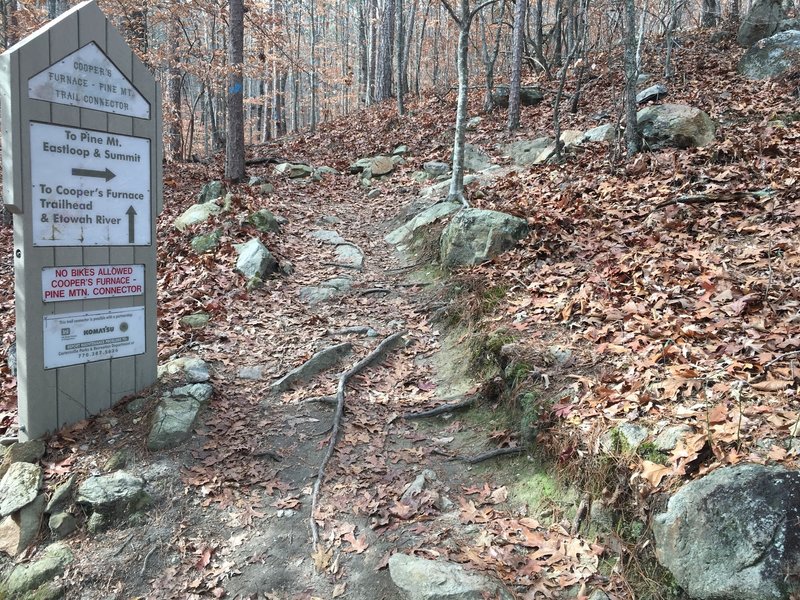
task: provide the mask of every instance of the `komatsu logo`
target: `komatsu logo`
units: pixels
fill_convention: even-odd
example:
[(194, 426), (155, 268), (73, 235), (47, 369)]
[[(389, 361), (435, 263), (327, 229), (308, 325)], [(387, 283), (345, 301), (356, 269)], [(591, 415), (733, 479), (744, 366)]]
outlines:
[(114, 331), (114, 326), (107, 326), (103, 327), (83, 330), (83, 335), (96, 335), (101, 334), (110, 333)]

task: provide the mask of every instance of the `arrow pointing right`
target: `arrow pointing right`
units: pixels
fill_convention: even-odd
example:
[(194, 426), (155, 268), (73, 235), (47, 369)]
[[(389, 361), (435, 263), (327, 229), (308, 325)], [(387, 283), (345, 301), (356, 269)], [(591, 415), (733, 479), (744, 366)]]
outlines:
[(72, 173), (73, 176), (88, 177), (101, 178), (106, 180), (104, 181), (109, 181), (117, 175), (111, 171), (107, 168), (103, 171), (87, 169), (73, 168)]

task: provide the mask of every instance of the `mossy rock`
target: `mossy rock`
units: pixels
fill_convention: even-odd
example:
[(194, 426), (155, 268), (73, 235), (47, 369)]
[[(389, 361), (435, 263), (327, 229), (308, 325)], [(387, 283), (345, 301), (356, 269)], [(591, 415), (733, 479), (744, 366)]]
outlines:
[(247, 218), (247, 222), (261, 232), (266, 232), (279, 233), (281, 226), (276, 216), (270, 211), (266, 209), (262, 209), (251, 214)]
[(199, 234), (192, 239), (190, 243), (193, 250), (196, 254), (203, 254), (216, 249), (219, 245), (221, 234), (217, 229), (216, 231), (206, 234)]
[(206, 327), (210, 320), (210, 314), (203, 312), (198, 312), (192, 314), (186, 315), (180, 319), (181, 325), (194, 329)]

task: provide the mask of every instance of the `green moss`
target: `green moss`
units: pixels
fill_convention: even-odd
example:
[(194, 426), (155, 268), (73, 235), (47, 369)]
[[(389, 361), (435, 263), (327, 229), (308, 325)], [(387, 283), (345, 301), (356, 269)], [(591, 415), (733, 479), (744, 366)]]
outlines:
[(665, 465), (668, 464), (669, 456), (663, 452), (659, 451), (655, 446), (653, 442), (643, 442), (637, 449), (637, 454), (642, 458), (651, 462)]
[(482, 314), (491, 313), (505, 298), (509, 289), (508, 286), (502, 285), (498, 285), (486, 289), (480, 296), (480, 306)]
[(535, 391), (528, 391), (520, 397), (521, 418), (520, 419), (520, 432), (524, 441), (531, 444), (535, 439), (539, 431), (540, 427), (541, 419), (545, 412), (545, 408), (542, 401), (540, 394)]
[(610, 433), (611, 437), (611, 441), (612, 451), (618, 453), (628, 453), (631, 449), (624, 435), (617, 428), (613, 428)]

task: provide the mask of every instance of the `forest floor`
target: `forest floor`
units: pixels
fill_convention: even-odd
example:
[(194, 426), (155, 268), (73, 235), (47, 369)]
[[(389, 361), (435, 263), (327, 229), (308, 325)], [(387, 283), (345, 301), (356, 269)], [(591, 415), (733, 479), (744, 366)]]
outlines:
[[(399, 598), (385, 567), (390, 553), (403, 552), (464, 563), (500, 577), (520, 598), (583, 596), (600, 587), (616, 598), (649, 597), (669, 597), (659, 572), (636, 558), (649, 553), (648, 512), (685, 479), (742, 460), (796, 465), (798, 450), (797, 352), (800, 348), (798, 149), (797, 80), (751, 83), (735, 75), (736, 49), (713, 49), (699, 38), (679, 48), (668, 101), (700, 107), (719, 123), (716, 141), (705, 149), (648, 152), (625, 164), (604, 144), (581, 147), (562, 164), (522, 168), (470, 192), (472, 204), (528, 218), (533, 233), (514, 250), (485, 265), (440, 278), (414, 279), (383, 238), (397, 214), (416, 198), (420, 186), (409, 176), (426, 161), (449, 159), (454, 96), (430, 96), (400, 118), (384, 105), (319, 128), (319, 132), (249, 149), (252, 157), (273, 156), (341, 170), (319, 182), (289, 180), (273, 175), (271, 164), (247, 170), (276, 186), (271, 195), (245, 185), (234, 187), (233, 210), (200, 228), (179, 232), (171, 224), (195, 199), (203, 183), (221, 177), (221, 163), (165, 166), (165, 209), (159, 220), (159, 353), (162, 363), (174, 356), (198, 356), (212, 365), (213, 400), (200, 416), (193, 439), (174, 451), (149, 453), (145, 446), (150, 419), (120, 407), (53, 435), (44, 461), (48, 488), (70, 475), (94, 475), (120, 449), (128, 451), (127, 470), (145, 476), (154, 499), (146, 523), (91, 535), (82, 528), (67, 541), (78, 557), (65, 574), (68, 598)], [(336, 451), (325, 473), (319, 504), (320, 550), (313, 551), (309, 526), (311, 490), (330, 436), (333, 408), (307, 399), (334, 393), (337, 369), (274, 398), (269, 394), (270, 383), (324, 347), (348, 340), (355, 346), (341, 368), (354, 364), (389, 334), (406, 329), (406, 343), (356, 377), (346, 391), (346, 407)], [(694, 432), (670, 455), (597, 456), (597, 439), (610, 428), (626, 421), (657, 430), (679, 422)], [(473, 361), (477, 341), (501, 331), (531, 367), (511, 388), (492, 394)], [(548, 103), (523, 109), (521, 133), (503, 133), (505, 110), (486, 115), (470, 139), (504, 165), (500, 144), (551, 133), (552, 110)], [(256, 235), (295, 271), (249, 293), (235, 268), (235, 245)], [(562, 129), (589, 129), (600, 112), (614, 116), (620, 88), (615, 68), (599, 64), (577, 114), (564, 113)], [(570, 519), (586, 490), (628, 518), (617, 530), (570, 535)], [(387, 153), (402, 143), (409, 147), (407, 163), (375, 184), (376, 199), (345, 168), (358, 157)], [(535, 442), (525, 454), (471, 466), (463, 460), (488, 450), (524, 445), (518, 423), (525, 393), (535, 392), (541, 412)], [(334, 229), (366, 254), (362, 272), (335, 267), (332, 248), (308, 236), (314, 229)], [(297, 301), (300, 288), (343, 275), (353, 277), (352, 289), (335, 300), (311, 306)], [(407, 421), (402, 416), (478, 392), (485, 398), (477, 409), (443, 418)], [(5, 344), (14, 338), (10, 250), (3, 261), (0, 317)], [(1, 367), (0, 434), (15, 430), (15, 380)], [(263, 207), (288, 219), (280, 234), (259, 234), (241, 218)], [(198, 257), (189, 247), (193, 234), (222, 229), (221, 247)], [(415, 499), (401, 500), (404, 490), (426, 468), (437, 475)], [(202, 310), (212, 315), (205, 329), (184, 328), (179, 318)], [(569, 349), (570, 361), (559, 366), (547, 358), (553, 346)], [(351, 326), (369, 326), (378, 337), (330, 333)], [(243, 366), (263, 366), (260, 381), (236, 377)], [(161, 395), (158, 386), (144, 394), (151, 409)], [(11, 249), (10, 231), (2, 230), (0, 243)], [(680, 197), (703, 197), (706, 201), (679, 204)], [(471, 114), (481, 114), (476, 93)]]

